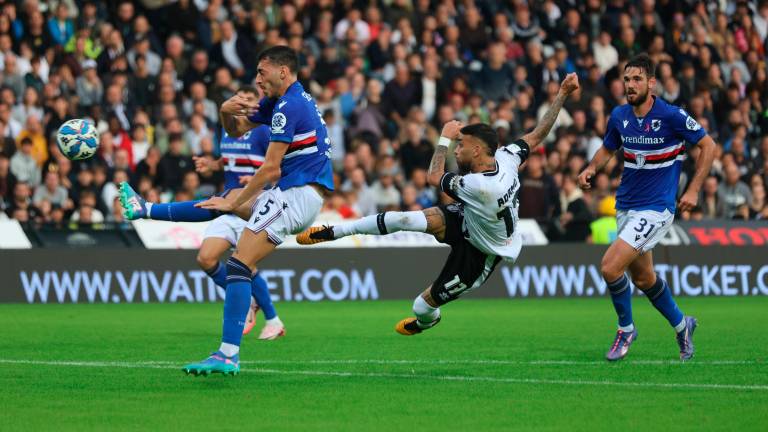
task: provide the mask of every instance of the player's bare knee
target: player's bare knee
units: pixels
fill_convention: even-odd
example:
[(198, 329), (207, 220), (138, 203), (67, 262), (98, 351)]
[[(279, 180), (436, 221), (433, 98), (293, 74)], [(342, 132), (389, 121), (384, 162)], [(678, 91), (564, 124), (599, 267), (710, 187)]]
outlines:
[(201, 269), (206, 270), (210, 269), (214, 267), (218, 264), (218, 257), (206, 252), (201, 250), (197, 255), (196, 259), (198, 264)]
[(443, 234), (445, 230), (445, 217), (442, 210), (436, 207), (432, 207), (422, 211), (427, 220), (427, 233), (431, 234), (435, 236), (439, 236)]
[(606, 255), (603, 259), (601, 263), (601, 273), (603, 277), (606, 281), (614, 281), (620, 278), (624, 272), (624, 268), (618, 268), (620, 267)]
[(654, 272), (648, 272), (643, 274), (637, 275), (633, 274), (631, 280), (632, 278), (633, 285), (642, 290), (646, 290), (652, 287), (655, 282), (656, 277)]

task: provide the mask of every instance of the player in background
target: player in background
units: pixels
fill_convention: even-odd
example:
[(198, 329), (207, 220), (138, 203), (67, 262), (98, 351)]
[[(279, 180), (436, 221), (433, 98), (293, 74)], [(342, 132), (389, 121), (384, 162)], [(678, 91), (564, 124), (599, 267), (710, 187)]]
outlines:
[(701, 148), (694, 175), (678, 204), (679, 211), (689, 211), (697, 204), (700, 187), (710, 171), (714, 156), (715, 142), (686, 111), (650, 94), (656, 84), (654, 66), (648, 55), (642, 54), (633, 58), (625, 65), (623, 78), (627, 104), (616, 107), (612, 112), (608, 121), (603, 145), (578, 177), (580, 187), (590, 189), (590, 179), (604, 167), (617, 150), (623, 147), (624, 168), (616, 198), (618, 238), (608, 249), (602, 258), (601, 271), (607, 284), (618, 319), (618, 330), (613, 343), (606, 355), (607, 360), (614, 361), (624, 358), (638, 334), (633, 321), (629, 280), (625, 274), (628, 269), (634, 285), (640, 289), (675, 330), (681, 360), (688, 360), (694, 356), (693, 334), (698, 322), (694, 317), (684, 315), (675, 302), (667, 282), (654, 272), (652, 250), (670, 228), (674, 220), (676, 195), (682, 162), (689, 147), (697, 145)]
[[(394, 328), (401, 335), (415, 335), (436, 325), (441, 319), (440, 307), (483, 284), (501, 260), (515, 262), (522, 247), (521, 235), (516, 229), (518, 218), (519, 167), (527, 158), (531, 150), (541, 144), (550, 131), (565, 100), (579, 86), (576, 74), (569, 74), (562, 83), (557, 96), (535, 130), (510, 144), (501, 146), (496, 131), (486, 123), (463, 126), (458, 120), (445, 123), (429, 169), (428, 180), (431, 185), (438, 186), (458, 203), (445, 206), (433, 207), (422, 211), (386, 212), (334, 226), (312, 227), (296, 237), (299, 244), (314, 244), (356, 234), (383, 235), (403, 230), (429, 233), (439, 241), (450, 245), (451, 251), (444, 266), (436, 280), (416, 298), (413, 304), (414, 317), (403, 319)], [(454, 151), (461, 173), (444, 172), (445, 158), (452, 140), (458, 141)]]
[[(259, 262), (268, 255), (282, 242), (286, 235), (298, 233), (310, 226), (322, 208), (324, 191), (333, 191), (333, 180), (330, 155), (330, 142), (325, 124), (314, 100), (297, 80), (298, 60), (296, 53), (286, 46), (274, 46), (259, 54), (256, 83), (264, 92), (265, 97), (257, 104), (237, 94), (222, 104), (220, 111), (223, 126), (230, 136), (239, 137), (261, 124), (270, 124), (270, 143), (262, 165), (251, 178), (245, 188), (232, 191), (224, 197), (218, 196), (202, 201), (150, 205), (134, 192), (128, 196), (124, 205), (132, 214), (165, 217), (169, 220), (182, 221), (210, 220), (224, 213), (234, 213), (249, 220), (239, 240), (235, 251), (227, 262), (227, 283), (221, 344), (218, 350), (202, 361), (184, 366), (183, 371), (197, 375), (214, 373), (235, 374), (239, 372), (239, 349), (245, 319), (249, 308), (252, 274)], [(262, 190), (266, 184), (275, 185), (270, 189)]]
[[(219, 142), (220, 158), (216, 160), (206, 157), (194, 157), (196, 170), (201, 173), (224, 170), (225, 191), (239, 188), (246, 184), (263, 163), (269, 142), (269, 126), (261, 125), (238, 137), (230, 137), (223, 128)], [(226, 288), (226, 266), (220, 262), (221, 257), (235, 245), (248, 222), (234, 214), (225, 214), (212, 220), (205, 232), (203, 241), (197, 256), (198, 265), (222, 288)], [(269, 293), (266, 281), (256, 272), (253, 276), (251, 293), (253, 298), (244, 329), (242, 334), (247, 335), (255, 325), (257, 312), (259, 308), (264, 312), (266, 322), (259, 336), (260, 340), (273, 340), (285, 335), (285, 327), (277, 315)], [(259, 99), (256, 88), (246, 86), (239, 89), (237, 94), (256, 103)]]

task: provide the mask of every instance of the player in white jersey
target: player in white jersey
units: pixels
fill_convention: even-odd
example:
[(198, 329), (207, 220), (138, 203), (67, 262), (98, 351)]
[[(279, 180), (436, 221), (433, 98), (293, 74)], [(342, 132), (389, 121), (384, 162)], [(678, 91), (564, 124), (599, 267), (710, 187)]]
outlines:
[[(520, 252), (523, 241), (516, 229), (518, 202), (517, 196), (520, 186), (518, 170), (532, 149), (539, 145), (548, 134), (565, 100), (578, 86), (577, 74), (569, 74), (562, 83), (558, 95), (535, 130), (511, 144), (500, 145), (497, 133), (488, 124), (475, 124), (464, 126), (459, 121), (451, 121), (445, 124), (431, 163), (428, 176), (429, 184), (436, 186), (455, 200), (455, 204), (429, 208), (423, 211), (385, 212), (335, 226), (313, 227), (298, 235), (297, 242), (301, 244), (313, 244), (355, 234), (383, 235), (402, 230), (429, 233), (452, 249), (439, 276), (413, 303), (414, 317), (403, 319), (394, 328), (402, 335), (415, 335), (437, 324), (441, 318), (439, 307), (483, 285), (501, 260), (515, 262)], [(444, 171), (446, 153), (452, 140), (458, 141), (454, 151), (462, 175)]]

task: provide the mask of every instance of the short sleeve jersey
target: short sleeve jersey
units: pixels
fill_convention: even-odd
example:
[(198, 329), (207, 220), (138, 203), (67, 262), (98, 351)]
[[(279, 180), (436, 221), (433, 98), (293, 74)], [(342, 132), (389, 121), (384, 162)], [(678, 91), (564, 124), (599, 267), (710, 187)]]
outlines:
[(650, 210), (675, 212), (678, 183), (682, 165), (689, 147), (698, 143), (707, 134), (701, 125), (684, 110), (654, 96), (654, 105), (644, 118), (637, 118), (629, 105), (625, 104), (615, 108), (609, 118), (603, 144), (607, 149), (615, 151), (623, 148), (624, 167), (616, 198), (616, 208), (620, 210)]
[(441, 190), (463, 205), (464, 218), (463, 237), (478, 249), (487, 254), (496, 255), (507, 261), (514, 261), (519, 254), (523, 240), (516, 228), (518, 221), (518, 195), (520, 187), (518, 168), (528, 157), (529, 147), (522, 139), (500, 148), (495, 151), (495, 170), (461, 175), (454, 173), (445, 173), (441, 180)]
[(325, 123), (312, 96), (304, 90), (298, 81), (291, 85), (283, 96), (275, 100), (261, 99), (259, 111), (248, 119), (253, 122), (268, 124), (270, 128), (269, 141), (285, 143), (288, 148), (281, 164), (281, 177), (277, 184), (282, 190), (309, 184), (317, 184), (333, 191), (333, 179), (330, 155), (330, 142)]
[(230, 137), (222, 127), (219, 149), (223, 164), (225, 188), (230, 189), (241, 187), (239, 180), (241, 176), (252, 176), (263, 163), (269, 141), (270, 130), (268, 126), (264, 125), (259, 125), (238, 138)]

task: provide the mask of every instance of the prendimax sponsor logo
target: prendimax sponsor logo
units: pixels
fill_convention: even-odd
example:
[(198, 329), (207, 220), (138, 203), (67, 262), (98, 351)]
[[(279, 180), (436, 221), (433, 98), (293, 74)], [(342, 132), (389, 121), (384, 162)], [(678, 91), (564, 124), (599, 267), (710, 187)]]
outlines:
[[(225, 291), (219, 287), (203, 272), (198, 270), (188, 271), (73, 271), (20, 271), (19, 276), (26, 303), (91, 303), (210, 302), (223, 300)], [(375, 300), (379, 298), (374, 272), (370, 269), (356, 270), (324, 269), (326, 270), (310, 269), (300, 272), (289, 269), (264, 269), (260, 273), (267, 283), (274, 301)]]

